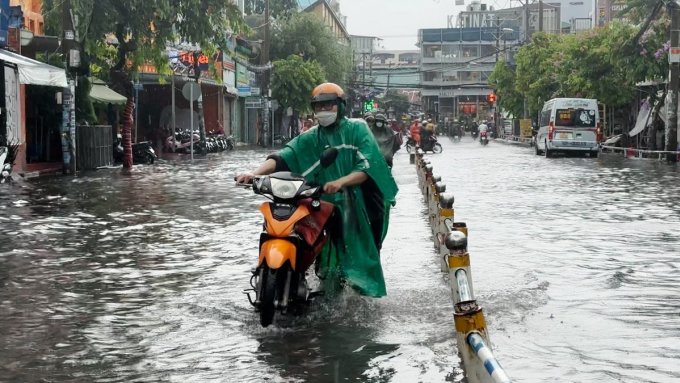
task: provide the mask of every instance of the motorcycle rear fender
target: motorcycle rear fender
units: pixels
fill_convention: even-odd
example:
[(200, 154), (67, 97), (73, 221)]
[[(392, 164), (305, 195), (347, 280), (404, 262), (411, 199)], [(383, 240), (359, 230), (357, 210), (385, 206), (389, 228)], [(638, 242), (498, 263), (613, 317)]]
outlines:
[(293, 270), (296, 270), (296, 258), (297, 250), (295, 245), (291, 242), (285, 239), (270, 239), (261, 244), (258, 266), (262, 266), (265, 261), (270, 269), (279, 269), (284, 265), (286, 261), (289, 261)]

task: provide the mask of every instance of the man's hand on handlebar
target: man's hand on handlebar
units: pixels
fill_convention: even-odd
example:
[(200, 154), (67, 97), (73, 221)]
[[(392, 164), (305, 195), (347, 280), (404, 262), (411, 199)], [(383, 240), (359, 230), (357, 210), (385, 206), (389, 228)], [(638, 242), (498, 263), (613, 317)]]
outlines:
[(333, 194), (337, 192), (343, 187), (343, 183), (339, 180), (334, 180), (336, 181), (329, 182), (324, 185), (323, 190), (325, 194)]
[(235, 180), (237, 185), (239, 185), (252, 184), (253, 178), (256, 176), (252, 173), (243, 173), (234, 177), (234, 181)]

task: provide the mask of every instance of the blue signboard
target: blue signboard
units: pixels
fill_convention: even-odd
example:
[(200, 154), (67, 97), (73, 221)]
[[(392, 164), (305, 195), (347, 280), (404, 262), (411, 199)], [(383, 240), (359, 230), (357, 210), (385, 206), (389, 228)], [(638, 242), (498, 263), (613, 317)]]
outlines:
[(249, 86), (245, 86), (239, 85), (238, 87), (237, 85), (238, 96), (244, 97), (245, 96), (250, 96), (251, 94), (251, 87)]
[(10, 14), (10, 0), (0, 0), (0, 47), (4, 48), (7, 44), (8, 25)]

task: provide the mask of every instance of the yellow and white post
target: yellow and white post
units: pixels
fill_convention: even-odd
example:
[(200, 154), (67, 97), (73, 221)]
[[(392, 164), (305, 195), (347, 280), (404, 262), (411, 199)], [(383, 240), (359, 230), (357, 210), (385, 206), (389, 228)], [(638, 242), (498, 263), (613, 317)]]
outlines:
[(442, 193), (439, 197), (439, 211), (437, 216), (438, 220), (436, 223), (436, 233), (434, 234), (436, 250), (440, 256), (441, 261), (440, 263), (442, 272), (448, 272), (449, 269), (448, 264), (448, 260), (449, 252), (445, 245), (445, 241), (451, 229), (454, 219), (454, 211), (453, 207), (455, 199), (453, 195), (448, 193)]
[(457, 337), (457, 343), (464, 370), (469, 383), (511, 383), (510, 379), (494, 357), (491, 348), (483, 311), (474, 298), (471, 275), (469, 254), (467, 250), (467, 236), (459, 231), (451, 231), (446, 239), (446, 246), (450, 253), (448, 258), (449, 268), (449, 276), (454, 302), (454, 320)]
[(440, 200), (440, 195), (446, 191), (446, 185), (441, 181), (437, 181), (431, 189), (432, 191), (432, 197), (431, 202), (429, 208), (430, 212), (429, 216), (430, 218), (429, 222), (435, 239), (435, 246), (439, 242), (436, 240), (436, 236), (439, 232), (439, 228), (438, 221), (439, 223)]

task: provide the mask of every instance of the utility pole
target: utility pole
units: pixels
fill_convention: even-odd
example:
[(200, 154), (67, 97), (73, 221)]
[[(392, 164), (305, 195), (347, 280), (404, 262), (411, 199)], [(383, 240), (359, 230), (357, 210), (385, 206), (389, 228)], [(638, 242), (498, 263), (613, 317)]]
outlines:
[[(665, 149), (667, 152), (667, 162), (677, 162), (677, 150), (678, 142), (677, 138), (678, 124), (678, 93), (680, 86), (680, 60), (671, 54), (671, 58), (669, 74), (670, 92), (670, 104), (668, 108), (668, 122), (666, 132), (666, 144)], [(671, 52), (680, 46), (680, 7), (676, 4), (672, 2), (670, 6), (671, 16), (670, 38)]]
[[(269, 69), (265, 69), (262, 76), (263, 82), (261, 85), (261, 89), (264, 98), (263, 107), (263, 114), (262, 118), (263, 130), (264, 135), (262, 144), (265, 146), (269, 145), (273, 146), (273, 132), (271, 132), (269, 127), (270, 123), (269, 118)], [(269, 63), (270, 39), (270, 21), (269, 14), (270, 0), (265, 0), (264, 21), (264, 35), (263, 51), (261, 55), (262, 65), (266, 65)]]
[(541, 0), (539, 0), (539, 8), (538, 13), (539, 11), (538, 18), (538, 28), (539, 32), (543, 32), (543, 16), (544, 18), (543, 11), (543, 1)]
[(69, 70), (75, 62), (76, 57), (73, 52), (75, 47), (75, 29), (73, 24), (71, 2), (70, 0), (65, 0), (62, 4), (62, 16), (63, 38), (62, 52), (67, 59), (66, 63), (68, 78), (68, 87), (63, 89), (62, 106), (62, 123), (61, 136), (63, 160), (63, 166), (62, 170), (63, 174), (75, 174), (76, 170), (76, 146), (75, 107), (75, 82)]
[(499, 60), (500, 40), (500, 35), (501, 31), (500, 24), (500, 19), (496, 18), (496, 25), (497, 29), (496, 38), (496, 53), (495, 61), (497, 64)]

